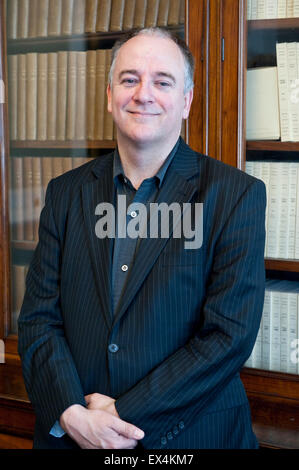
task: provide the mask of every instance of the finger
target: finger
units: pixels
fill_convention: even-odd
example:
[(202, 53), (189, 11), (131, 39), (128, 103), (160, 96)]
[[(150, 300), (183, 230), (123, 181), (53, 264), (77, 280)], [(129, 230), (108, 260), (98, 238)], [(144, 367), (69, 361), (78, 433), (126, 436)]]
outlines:
[(136, 440), (143, 439), (144, 435), (144, 432), (139, 428), (132, 424), (118, 418), (114, 417), (114, 420), (112, 421), (111, 428), (113, 429), (119, 434), (129, 439), (134, 439)]

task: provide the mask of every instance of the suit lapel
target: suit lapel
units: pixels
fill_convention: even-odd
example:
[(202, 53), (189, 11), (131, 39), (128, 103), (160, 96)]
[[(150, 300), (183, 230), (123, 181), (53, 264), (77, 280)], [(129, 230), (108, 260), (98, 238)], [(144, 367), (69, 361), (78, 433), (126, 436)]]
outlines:
[(100, 300), (101, 308), (108, 328), (110, 329), (112, 324), (111, 293), (111, 259), (113, 244), (113, 239), (109, 238), (98, 238), (95, 232), (95, 228), (98, 218), (95, 214), (96, 207), (100, 203), (113, 202), (114, 191), (113, 178), (113, 154), (106, 157), (104, 162), (98, 161), (93, 171), (97, 179), (91, 182), (85, 183), (82, 187), (82, 195), (84, 219), (88, 239), (88, 243), (98, 296)]
[[(157, 205), (163, 202), (169, 205), (173, 202), (179, 203), (181, 207), (183, 203), (189, 202), (197, 190), (197, 186), (187, 180), (196, 173), (198, 173), (198, 157), (194, 158), (196, 154), (184, 143), (182, 142), (174, 159), (168, 170), (163, 184), (156, 200)], [(113, 324), (117, 322), (125, 312), (147, 276), (173, 232), (173, 227), (170, 223), (168, 238), (146, 238), (140, 240), (139, 248), (134, 263), (134, 268), (131, 272), (122, 298), (118, 305), (118, 310), (115, 312)], [(191, 159), (186, 156), (192, 154)], [(186, 161), (183, 161), (185, 155)]]

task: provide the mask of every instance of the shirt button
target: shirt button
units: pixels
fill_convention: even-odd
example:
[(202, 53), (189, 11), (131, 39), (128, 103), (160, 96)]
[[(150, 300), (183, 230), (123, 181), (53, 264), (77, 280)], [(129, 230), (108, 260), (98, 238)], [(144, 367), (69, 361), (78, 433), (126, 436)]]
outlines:
[(137, 212), (136, 211), (132, 211), (130, 214), (132, 218), (135, 218), (137, 216)]
[(167, 441), (166, 437), (162, 437), (161, 439), (161, 443), (162, 445), (166, 445), (167, 443)]
[(111, 344), (108, 346), (108, 350), (112, 353), (116, 353), (119, 349), (118, 345), (116, 344)]
[(128, 266), (124, 264), (124, 265), (121, 266), (122, 271), (125, 272), (128, 270)]

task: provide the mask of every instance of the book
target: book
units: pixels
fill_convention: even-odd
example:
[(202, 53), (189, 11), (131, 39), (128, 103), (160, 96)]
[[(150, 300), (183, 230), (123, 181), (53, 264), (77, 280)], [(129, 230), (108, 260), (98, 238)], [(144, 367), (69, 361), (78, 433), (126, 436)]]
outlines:
[(77, 51), (68, 51), (68, 77), (67, 100), (66, 123), (66, 140), (74, 140), (75, 138), (76, 109), (77, 77)]
[(39, 0), (38, 4), (37, 17), (37, 36), (40, 37), (46, 37), (48, 34), (48, 22), (49, 4), (49, 0)]
[(168, 17), (168, 25), (171, 26), (177, 25), (179, 24), (180, 14), (180, 0), (172, 0), (170, 3)]
[(37, 94), (37, 139), (41, 141), (47, 140), (47, 128), (48, 90), (48, 54), (44, 53), (38, 53), (38, 71)]
[(44, 204), (43, 197), (42, 184), (41, 161), (41, 157), (32, 157), (32, 194), (33, 226), (33, 240), (38, 241), (38, 234), (39, 222), (41, 210)]
[(17, 36), (19, 38), (27, 38), (28, 36), (29, 15), (29, 0), (19, 0), (18, 5), (18, 13), (17, 17), (18, 21)]
[(105, 78), (106, 62), (106, 57), (105, 50), (96, 50), (96, 87), (95, 110), (94, 139), (98, 140), (102, 140), (104, 136), (104, 111), (106, 88)]
[(113, 31), (122, 31), (123, 23), (123, 17), (124, 13), (125, 1), (123, 0), (112, 0), (111, 7), (110, 26), (110, 30)]
[(20, 241), (24, 239), (24, 220), (23, 222), (24, 208), (23, 206), (24, 202), (23, 187), (24, 187), (23, 176), (23, 157), (11, 157), (11, 174), (12, 178), (11, 185), (12, 188), (10, 204), (10, 213), (12, 232), (12, 239)]
[(82, 34), (84, 33), (85, 25), (85, 14), (86, 4), (85, 0), (74, 0), (73, 12), (73, 16), (72, 33), (75, 34)]
[(37, 53), (27, 53), (26, 56), (26, 140), (36, 140), (37, 136)]
[(97, 52), (94, 50), (87, 51), (86, 68), (87, 68), (86, 75), (86, 105), (87, 109), (86, 116), (86, 138), (89, 140), (93, 140), (95, 134), (94, 130), (95, 126), (95, 119), (96, 105), (95, 107), (96, 99), (96, 66)]
[(75, 140), (82, 140), (86, 138), (86, 51), (77, 51), (77, 75), (76, 106), (76, 112), (75, 135)]
[(62, 8), (62, 0), (49, 0), (48, 22), (48, 36), (56, 36), (60, 35), (61, 31)]
[(27, 241), (33, 241), (33, 190), (32, 192), (33, 184), (32, 159), (32, 157), (25, 157), (23, 164), (23, 177), (24, 185), (23, 189), (24, 201), (24, 212), (23, 216), (24, 224), (24, 239)]
[(62, 11), (61, 30), (61, 34), (64, 35), (68, 35), (72, 34), (73, 15), (74, 5), (74, 0), (63, 0), (62, 5)]
[(159, 8), (159, 0), (147, 0), (147, 8), (145, 20), (145, 27), (154, 27), (158, 24), (157, 23)]
[(9, 39), (17, 39), (18, 35), (18, 0), (11, 0), (8, 2), (7, 21), (7, 35)]
[(286, 43), (277, 43), (276, 46), (277, 68), (278, 72), (278, 78), (279, 100), (280, 119), (281, 135), (281, 141), (290, 141), (291, 137), (290, 128), (291, 130), (290, 111), (289, 89), (288, 84), (289, 84), (288, 73), (287, 48)]
[(10, 136), (10, 140), (17, 140), (17, 120), (18, 98), (18, 55), (8, 55), (8, 71), (9, 81), (8, 85), (9, 101), (9, 114)]
[(147, 0), (136, 0), (135, 7), (134, 17), (133, 26), (135, 28), (143, 28), (145, 24), (146, 13), (147, 5)]
[(57, 112), (57, 77), (58, 61), (58, 57), (57, 53), (48, 53), (48, 83), (47, 106), (47, 140), (56, 140), (56, 134)]
[(97, 16), (96, 23), (96, 31), (101, 32), (106, 32), (109, 30), (110, 22), (111, 4), (111, 0), (102, 0), (98, 2)]
[(26, 90), (26, 54), (18, 54), (18, 81), (17, 85), (18, 89), (18, 96), (17, 101), (18, 99), (17, 114), (17, 140), (26, 140), (26, 95), (27, 97)]
[(110, 68), (111, 60), (111, 50), (108, 49), (104, 52), (106, 53), (105, 64), (105, 87), (104, 108), (104, 125), (103, 138), (108, 140), (112, 140), (113, 138), (113, 120), (112, 115), (107, 109), (107, 105), (108, 103), (106, 89), (108, 81), (108, 76)]
[(96, 28), (97, 14), (98, 4), (98, 0), (86, 0), (85, 24), (85, 32), (95, 32)]
[(58, 63), (57, 80), (58, 78), (57, 87), (57, 117), (56, 140), (65, 140), (66, 136), (66, 122), (67, 100), (67, 85), (68, 79), (67, 75), (68, 67), (68, 51), (58, 51)]
[(277, 9), (278, 13), (278, 18), (286, 18), (287, 14), (287, 9), (286, 0), (278, 0), (278, 5)]
[(287, 56), (288, 78), (288, 89), (289, 101), (290, 123), (290, 141), (299, 141), (299, 98), (298, 101), (294, 95), (294, 100), (292, 95), (292, 91), (296, 88), (296, 82), (298, 78), (298, 89), (299, 87), (299, 78), (297, 66), (297, 42), (286, 43)]
[(276, 140), (280, 138), (279, 104), (277, 78), (277, 67), (262, 67), (247, 70), (246, 108), (246, 136), (248, 140)]
[(123, 19), (123, 31), (127, 30), (132, 29), (134, 24), (135, 6), (137, 0), (126, 0), (125, 5)]
[(169, 0), (160, 0), (159, 8), (158, 13), (157, 22), (157, 26), (167, 26), (168, 22), (169, 2)]
[(28, 33), (28, 37), (36, 37), (37, 35), (38, 12), (38, 0), (29, 0), (29, 16)]

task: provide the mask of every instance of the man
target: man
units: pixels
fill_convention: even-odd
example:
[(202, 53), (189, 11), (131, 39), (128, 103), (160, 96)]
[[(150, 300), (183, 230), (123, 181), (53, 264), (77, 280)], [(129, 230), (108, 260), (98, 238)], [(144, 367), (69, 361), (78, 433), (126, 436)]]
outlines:
[[(46, 203), (41, 215), (38, 245), (28, 274), (26, 292), (19, 322), (19, 346), (26, 386), (36, 413), (35, 447), (134, 448), (138, 445), (144, 448), (254, 448), (258, 445), (252, 430), (248, 401), (239, 376), (240, 369), (251, 353), (260, 323), (264, 293), (264, 238), (265, 192), (263, 183), (236, 169), (193, 151), (179, 138), (182, 120), (188, 117), (193, 95), (193, 60), (186, 46), (163, 30), (151, 29), (129, 35), (115, 47), (108, 88), (108, 110), (112, 113), (117, 131), (117, 151), (52, 180), (47, 189)], [(189, 214), (195, 224), (196, 205), (203, 203), (201, 246), (186, 248), (186, 237), (173, 236), (176, 226), (174, 219), (167, 236), (151, 237), (121, 237), (123, 220), (119, 214), (109, 229), (103, 225), (110, 225), (109, 206), (118, 209), (125, 197), (127, 211), (125, 223), (130, 224), (144, 205), (148, 210), (154, 203), (192, 207)]]

